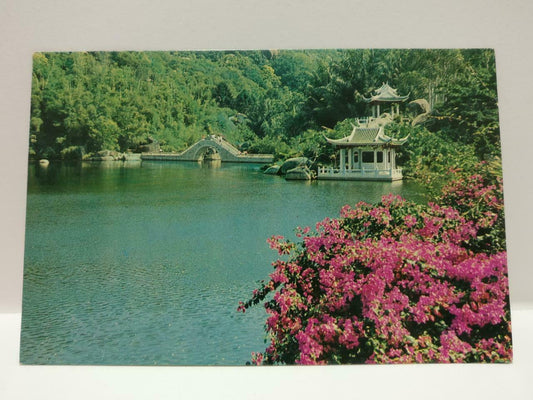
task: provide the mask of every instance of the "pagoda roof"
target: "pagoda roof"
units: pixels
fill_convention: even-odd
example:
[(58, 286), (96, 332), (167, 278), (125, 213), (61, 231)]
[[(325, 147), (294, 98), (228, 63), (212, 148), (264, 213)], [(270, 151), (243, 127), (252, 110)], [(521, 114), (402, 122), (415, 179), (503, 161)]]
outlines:
[(366, 146), (371, 146), (388, 145), (397, 146), (401, 145), (407, 141), (409, 135), (401, 139), (395, 139), (388, 136), (384, 133), (384, 126), (379, 126), (363, 127), (354, 125), (350, 135), (340, 139), (332, 139), (325, 137), (328, 143), (341, 147)]
[(383, 83), (379, 89), (375, 90), (375, 94), (369, 98), (362, 97), (367, 103), (380, 102), (401, 102), (407, 100), (409, 94), (405, 96), (401, 96), (397, 94), (397, 90), (389, 86), (388, 83)]

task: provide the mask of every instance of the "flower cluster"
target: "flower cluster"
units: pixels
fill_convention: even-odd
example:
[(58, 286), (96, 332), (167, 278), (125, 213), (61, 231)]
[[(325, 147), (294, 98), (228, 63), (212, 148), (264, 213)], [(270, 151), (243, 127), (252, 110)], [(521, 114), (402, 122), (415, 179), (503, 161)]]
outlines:
[[(405, 363), (440, 362), (507, 362), (512, 359), (506, 254), (501, 248), (503, 231), (497, 229), (503, 210), (501, 186), (485, 184), (481, 176), (467, 178), (461, 177), (444, 188), (440, 204), (418, 205), (397, 196), (385, 196), (375, 205), (363, 203), (341, 209), (341, 218), (319, 221), (313, 234), (308, 228), (298, 231), (301, 243), (291, 243), (278, 236), (269, 239), (271, 246), (281, 254), (289, 254), (289, 260), (276, 260), (270, 279), (254, 292), (252, 298), (238, 307), (242, 310), (263, 301), (269, 316), (265, 326), (271, 343), (264, 352), (252, 356), (256, 364)], [(480, 232), (494, 240), (479, 239)]]

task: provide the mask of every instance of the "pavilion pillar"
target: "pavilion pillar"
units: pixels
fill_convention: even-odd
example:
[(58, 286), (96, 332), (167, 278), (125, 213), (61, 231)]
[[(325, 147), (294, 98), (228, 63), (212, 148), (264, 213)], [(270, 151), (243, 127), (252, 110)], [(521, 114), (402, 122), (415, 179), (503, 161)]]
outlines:
[(340, 150), (340, 171), (343, 172), (344, 172), (345, 168), (345, 150), (346, 149), (342, 148)]
[(348, 151), (348, 169), (351, 170), (353, 169), (353, 148), (349, 148)]

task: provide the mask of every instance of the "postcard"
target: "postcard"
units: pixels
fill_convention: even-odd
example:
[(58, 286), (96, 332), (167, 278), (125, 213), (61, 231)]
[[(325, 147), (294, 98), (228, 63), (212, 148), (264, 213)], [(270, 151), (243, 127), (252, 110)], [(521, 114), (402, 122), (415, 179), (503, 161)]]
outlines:
[(420, 363), (511, 363), (512, 348), (495, 54), (492, 49), (308, 49), (300, 50), (34, 53), (33, 60), (23, 301), (20, 359), (22, 364), (71, 365), (302, 365)]

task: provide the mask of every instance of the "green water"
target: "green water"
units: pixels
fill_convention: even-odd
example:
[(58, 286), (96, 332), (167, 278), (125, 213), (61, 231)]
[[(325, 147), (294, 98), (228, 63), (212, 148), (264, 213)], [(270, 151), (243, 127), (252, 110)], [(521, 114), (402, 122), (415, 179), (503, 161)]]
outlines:
[(343, 205), (362, 201), (374, 202), (390, 192), (421, 202), (420, 186), (406, 182), (289, 182), (279, 177), (263, 175), (257, 165), (154, 162), (112, 163), (50, 164), (47, 168), (34, 164), (29, 166), (21, 351), (21, 362), (33, 364), (244, 365), (253, 351), (262, 351), (266, 347), (263, 327), (266, 315), (261, 306), (241, 314), (236, 311), (239, 301), (248, 299), (257, 281), (267, 277), (277, 256), (265, 243), (268, 237), (277, 233), (293, 239), (295, 226), (312, 226), (327, 216), (336, 217)]

